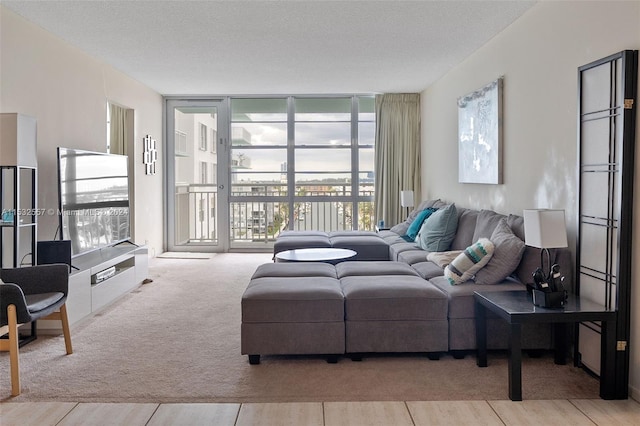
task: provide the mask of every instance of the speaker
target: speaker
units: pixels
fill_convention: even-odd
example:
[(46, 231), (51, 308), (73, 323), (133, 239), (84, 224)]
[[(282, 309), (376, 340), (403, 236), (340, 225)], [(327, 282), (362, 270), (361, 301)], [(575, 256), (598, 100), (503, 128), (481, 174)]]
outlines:
[(39, 265), (46, 264), (63, 263), (72, 267), (71, 262), (71, 240), (53, 240), (51, 241), (37, 241), (37, 264)]

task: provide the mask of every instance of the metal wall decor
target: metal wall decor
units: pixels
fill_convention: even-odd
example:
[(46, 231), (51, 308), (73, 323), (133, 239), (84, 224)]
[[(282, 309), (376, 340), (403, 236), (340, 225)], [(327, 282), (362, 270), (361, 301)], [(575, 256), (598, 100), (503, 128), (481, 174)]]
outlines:
[(503, 76), (479, 89), (459, 98), (457, 102), (458, 110), (459, 183), (502, 184), (502, 100)]
[(158, 157), (158, 152), (157, 147), (156, 140), (151, 137), (151, 135), (146, 135), (143, 140), (144, 142), (143, 163), (145, 164), (145, 173), (148, 175), (155, 175), (156, 171), (156, 165)]

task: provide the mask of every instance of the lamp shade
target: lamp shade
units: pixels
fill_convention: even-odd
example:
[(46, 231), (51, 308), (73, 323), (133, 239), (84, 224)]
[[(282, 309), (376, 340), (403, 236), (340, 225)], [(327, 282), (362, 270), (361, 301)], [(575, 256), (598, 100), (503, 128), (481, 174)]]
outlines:
[(413, 196), (414, 194), (412, 190), (402, 190), (400, 194), (400, 203), (402, 207), (413, 207), (414, 205), (414, 200)]
[(535, 210), (524, 210), (523, 214), (524, 220), (525, 244), (529, 246), (546, 249), (553, 248), (562, 248), (568, 246), (564, 210), (540, 209)]

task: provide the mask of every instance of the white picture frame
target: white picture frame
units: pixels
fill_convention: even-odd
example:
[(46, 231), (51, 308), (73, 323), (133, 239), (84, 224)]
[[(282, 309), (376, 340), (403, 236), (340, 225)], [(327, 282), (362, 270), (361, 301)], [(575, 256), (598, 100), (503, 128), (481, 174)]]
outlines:
[(478, 89), (457, 99), (458, 111), (458, 174), (460, 183), (503, 184), (502, 161), (502, 144), (503, 76)]

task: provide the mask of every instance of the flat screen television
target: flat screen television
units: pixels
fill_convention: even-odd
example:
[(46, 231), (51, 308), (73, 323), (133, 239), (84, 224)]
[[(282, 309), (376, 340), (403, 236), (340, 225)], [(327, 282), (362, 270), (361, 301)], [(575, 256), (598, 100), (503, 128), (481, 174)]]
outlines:
[(61, 239), (71, 240), (72, 256), (117, 244), (130, 239), (130, 214), (128, 168), (128, 157), (126, 156), (58, 147), (59, 212)]

